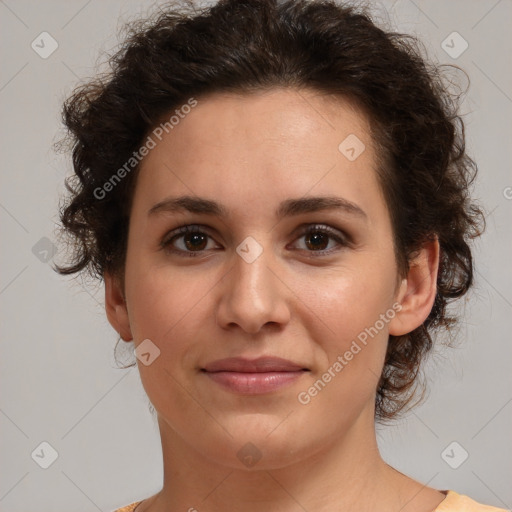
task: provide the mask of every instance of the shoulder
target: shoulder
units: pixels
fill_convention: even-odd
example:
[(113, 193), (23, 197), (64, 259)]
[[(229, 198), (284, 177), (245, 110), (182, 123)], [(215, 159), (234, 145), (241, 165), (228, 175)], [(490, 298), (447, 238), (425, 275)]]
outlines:
[(133, 512), (136, 506), (142, 502), (143, 501), (137, 501), (139, 502), (135, 502), (129, 505), (127, 505), (121, 508), (119, 508), (112, 512)]
[(468, 496), (462, 495), (450, 490), (447, 494), (446, 498), (441, 502), (434, 512), (508, 512), (504, 509), (481, 504), (475, 501)]
[[(434, 512), (507, 512), (506, 509), (499, 508), (478, 503), (469, 497), (464, 495), (461, 495), (451, 490), (447, 492), (446, 497), (439, 505)], [(133, 512), (136, 506), (143, 501), (139, 501), (117, 509), (112, 512)]]

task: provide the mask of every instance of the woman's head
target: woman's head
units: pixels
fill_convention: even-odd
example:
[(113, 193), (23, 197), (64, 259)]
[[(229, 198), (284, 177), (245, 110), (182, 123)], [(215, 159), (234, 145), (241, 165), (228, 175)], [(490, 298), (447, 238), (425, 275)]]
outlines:
[[(350, 408), (352, 421), (374, 396), (377, 418), (391, 417), (408, 401), (422, 358), (430, 348), (433, 329), (449, 325), (446, 303), (465, 294), (472, 282), (472, 262), (468, 239), (478, 235), (480, 214), (467, 195), (476, 168), (465, 152), (463, 127), (453, 101), (443, 87), (438, 70), (426, 66), (412, 39), (378, 30), (367, 16), (329, 1), (223, 1), (201, 13), (182, 14), (171, 9), (135, 29), (113, 60), (111, 74), (78, 89), (65, 105), (64, 118), (74, 143), (73, 160), (76, 175), (61, 222), (76, 243), (72, 262), (58, 271), (68, 274), (85, 271), (106, 279), (108, 318), (125, 339), (139, 344), (148, 337), (165, 356), (140, 371), (155, 409), (166, 409), (158, 375), (173, 374), (193, 386), (191, 370), (216, 358), (271, 352), (305, 365), (318, 378), (342, 355), (367, 332), (367, 343), (322, 391), (323, 401), (311, 400), (298, 415), (328, 403)], [(291, 244), (301, 235), (300, 224), (331, 225), (343, 241), (342, 249), (315, 259), (304, 252), (315, 252), (315, 245)], [(186, 224), (209, 226), (208, 237), (189, 235), (209, 257), (181, 257), (162, 248), (172, 230)], [(226, 216), (205, 214), (205, 203), (179, 202), (197, 212), (147, 212), (168, 197), (201, 197), (225, 206)], [(342, 209), (305, 214), (305, 201), (282, 205), (283, 201), (333, 196), (346, 202)], [(293, 216), (275, 217), (276, 208), (288, 205)], [(250, 263), (242, 258), (244, 252), (262, 253)]]

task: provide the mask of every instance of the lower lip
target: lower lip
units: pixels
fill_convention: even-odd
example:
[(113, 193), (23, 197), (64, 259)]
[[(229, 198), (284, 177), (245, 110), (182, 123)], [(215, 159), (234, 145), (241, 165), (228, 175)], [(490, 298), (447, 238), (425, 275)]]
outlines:
[(205, 372), (208, 377), (225, 388), (232, 392), (251, 395), (268, 393), (288, 386), (298, 380), (306, 371), (273, 372), (259, 373), (248, 373), (221, 371), (219, 372)]

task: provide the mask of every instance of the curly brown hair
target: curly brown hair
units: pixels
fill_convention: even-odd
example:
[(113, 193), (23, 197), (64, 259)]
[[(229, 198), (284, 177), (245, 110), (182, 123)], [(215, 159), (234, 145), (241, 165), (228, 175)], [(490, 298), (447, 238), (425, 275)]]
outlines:
[(123, 279), (130, 211), (137, 174), (137, 165), (105, 195), (97, 192), (133, 155), (149, 132), (168, 114), (191, 98), (219, 92), (246, 93), (280, 86), (311, 89), (351, 100), (368, 116), (380, 164), (378, 176), (392, 220), (397, 268), (405, 277), (411, 257), (429, 238), (438, 237), (441, 252), (436, 298), (430, 314), (422, 325), (404, 336), (390, 336), (385, 364), (376, 394), (376, 419), (393, 418), (416, 394), (420, 364), (431, 347), (434, 330), (452, 325), (457, 319), (446, 310), (449, 302), (464, 295), (473, 283), (473, 264), (469, 240), (482, 234), (484, 223), (482, 211), (470, 198), (469, 190), (478, 168), (465, 151), (464, 125), (458, 110), (461, 94), (453, 94), (444, 83), (442, 67), (433, 65), (422, 56), (423, 46), (416, 38), (379, 29), (364, 9), (340, 5), (332, 0), (222, 0), (214, 5), (198, 9), (191, 1), (169, 4), (150, 18), (132, 24), (121, 48), (109, 59), (110, 71), (77, 88), (64, 104), (63, 117), (71, 144), (75, 175), (66, 180), (67, 200), (60, 210), (62, 230), (73, 250), (68, 266), (54, 266), (60, 274), (84, 273), (101, 280), (107, 271)]

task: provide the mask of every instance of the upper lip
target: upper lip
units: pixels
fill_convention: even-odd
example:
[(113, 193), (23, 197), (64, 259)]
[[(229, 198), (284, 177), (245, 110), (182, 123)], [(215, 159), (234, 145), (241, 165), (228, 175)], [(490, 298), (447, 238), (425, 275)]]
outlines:
[(274, 357), (262, 357), (255, 359), (238, 358), (228, 358), (215, 361), (207, 364), (202, 370), (208, 372), (218, 372), (225, 371), (245, 373), (283, 372), (287, 372), (305, 370), (309, 369), (304, 366), (282, 358)]

